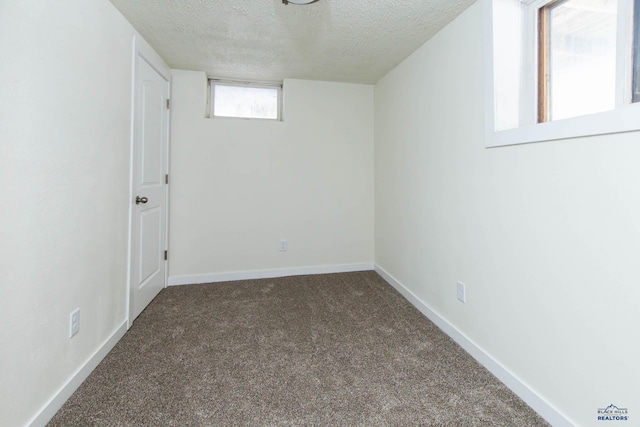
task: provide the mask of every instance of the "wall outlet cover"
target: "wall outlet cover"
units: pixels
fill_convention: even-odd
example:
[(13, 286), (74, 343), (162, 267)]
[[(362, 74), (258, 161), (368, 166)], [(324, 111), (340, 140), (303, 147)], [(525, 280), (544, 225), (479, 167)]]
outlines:
[(78, 308), (73, 311), (70, 314), (69, 334), (69, 338), (71, 338), (79, 332), (80, 313), (80, 309)]
[(462, 302), (466, 304), (466, 285), (463, 283), (458, 281), (457, 284), (457, 299)]

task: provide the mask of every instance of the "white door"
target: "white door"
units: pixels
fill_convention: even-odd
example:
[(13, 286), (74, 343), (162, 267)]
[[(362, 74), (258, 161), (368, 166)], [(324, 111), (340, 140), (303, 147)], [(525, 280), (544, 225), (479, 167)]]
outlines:
[(142, 56), (136, 54), (136, 64), (134, 101), (132, 186), (131, 253), (129, 320), (129, 326), (151, 301), (165, 286), (165, 277), (166, 263), (165, 259), (167, 220), (167, 189), (166, 185), (168, 141), (168, 81), (152, 68)]

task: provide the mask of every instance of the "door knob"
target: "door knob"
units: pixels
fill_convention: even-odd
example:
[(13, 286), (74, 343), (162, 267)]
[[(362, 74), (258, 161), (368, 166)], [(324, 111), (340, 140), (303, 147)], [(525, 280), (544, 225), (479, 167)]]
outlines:
[(139, 203), (146, 204), (148, 202), (148, 198), (146, 197), (144, 197), (136, 196), (135, 202), (137, 203), (135, 204), (141, 204)]

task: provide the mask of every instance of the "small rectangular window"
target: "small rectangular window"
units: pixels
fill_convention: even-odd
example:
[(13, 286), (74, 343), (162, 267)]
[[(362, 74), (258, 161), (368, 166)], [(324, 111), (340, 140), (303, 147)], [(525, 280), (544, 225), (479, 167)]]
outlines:
[(281, 120), (282, 90), (282, 84), (258, 83), (242, 83), (210, 79), (210, 117), (221, 117), (244, 118), (277, 120)]
[(556, 0), (540, 8), (539, 15), (539, 88), (538, 117), (540, 122), (562, 119), (611, 110), (616, 107), (617, 49), (617, 36), (618, 4), (617, 0)]

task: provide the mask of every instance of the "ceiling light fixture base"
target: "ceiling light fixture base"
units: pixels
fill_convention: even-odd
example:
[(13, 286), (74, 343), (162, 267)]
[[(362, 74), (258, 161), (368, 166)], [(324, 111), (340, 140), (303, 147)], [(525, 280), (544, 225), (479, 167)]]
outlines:
[(282, 3), (286, 5), (290, 4), (305, 5), (317, 2), (319, 0), (282, 0)]

